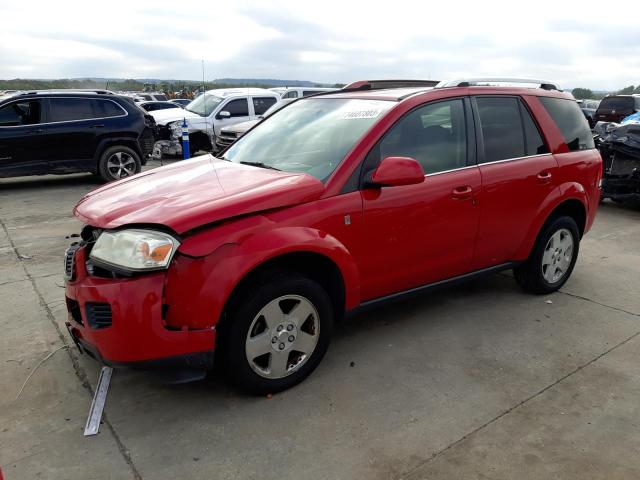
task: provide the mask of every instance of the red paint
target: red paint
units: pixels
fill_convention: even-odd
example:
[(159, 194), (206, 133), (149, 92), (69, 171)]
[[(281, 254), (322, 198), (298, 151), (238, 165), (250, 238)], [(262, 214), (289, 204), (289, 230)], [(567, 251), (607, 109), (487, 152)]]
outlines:
[[(539, 231), (553, 209), (566, 200), (577, 200), (585, 207), (587, 231), (592, 225), (598, 203), (601, 160), (597, 150), (571, 152), (537, 96), (569, 98), (568, 94), (521, 88), (440, 88), (400, 99), (361, 139), (324, 184), (309, 175), (273, 171), (216, 160), (209, 156), (178, 163), (103, 187), (85, 196), (74, 212), (83, 221), (100, 228), (118, 228), (133, 224), (162, 224), (182, 236), (179, 250), (168, 270), (126, 279), (108, 279), (86, 275), (82, 248), (77, 255), (77, 279), (67, 284), (67, 295), (84, 305), (87, 301), (110, 302), (113, 310), (113, 327), (94, 331), (72, 322), (73, 331), (110, 361), (133, 362), (215, 349), (215, 327), (232, 292), (242, 279), (266, 262), (291, 253), (304, 252), (325, 257), (336, 266), (344, 282), (345, 309), (351, 309), (368, 300), (509, 261), (526, 259)], [(536, 119), (552, 153), (505, 162), (470, 166), (464, 169), (425, 175), (410, 158), (390, 158), (378, 166), (374, 179), (389, 187), (344, 190), (354, 172), (358, 172), (367, 153), (390, 127), (407, 112), (430, 101), (479, 94), (521, 96)], [(408, 90), (396, 90), (342, 93), (329, 95), (394, 100)], [(163, 319), (162, 304), (169, 306)]]
[(418, 184), (423, 182), (425, 174), (420, 164), (415, 159), (404, 157), (387, 157), (382, 160), (372, 176), (372, 182), (377, 185), (382, 186), (401, 186)]

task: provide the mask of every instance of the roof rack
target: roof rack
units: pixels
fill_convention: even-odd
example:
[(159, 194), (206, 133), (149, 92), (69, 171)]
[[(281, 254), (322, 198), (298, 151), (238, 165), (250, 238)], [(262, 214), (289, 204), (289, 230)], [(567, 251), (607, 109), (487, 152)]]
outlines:
[(476, 78), (458, 79), (439, 83), (435, 88), (456, 87), (483, 86), (495, 86), (491, 84), (499, 83), (514, 84), (532, 84), (536, 86), (535, 88), (541, 88), (547, 90), (554, 90), (561, 91), (557, 84), (548, 81), (532, 79), (510, 78), (495, 78), (489, 77), (487, 78)]
[(18, 95), (29, 95), (41, 93), (92, 93), (108, 95), (115, 95), (114, 91), (110, 91), (105, 89), (82, 89), (72, 88), (66, 89), (63, 88), (59, 89), (41, 89), (35, 90), (23, 91)]
[(343, 91), (373, 90), (384, 89), (406, 88), (417, 87), (435, 87), (439, 82), (435, 80), (361, 80), (350, 83), (341, 89)]

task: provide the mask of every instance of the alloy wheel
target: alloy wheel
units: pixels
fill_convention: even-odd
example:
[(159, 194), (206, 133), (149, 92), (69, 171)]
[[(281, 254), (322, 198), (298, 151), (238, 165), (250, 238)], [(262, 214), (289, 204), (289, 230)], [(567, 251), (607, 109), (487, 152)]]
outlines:
[(263, 307), (254, 318), (247, 334), (245, 345), (246, 358), (253, 371), (265, 378), (274, 379), (287, 377), (302, 367), (312, 355), (318, 343), (320, 328), (319, 316), (316, 308), (307, 298), (297, 295), (284, 295), (273, 300)]
[(573, 257), (574, 246), (574, 242), (572, 234), (568, 229), (562, 228), (555, 232), (550, 238), (545, 247), (542, 259), (542, 274), (544, 279), (550, 284), (554, 284), (560, 281), (566, 274), (571, 265)]
[(136, 166), (136, 162), (132, 156), (125, 152), (116, 152), (109, 157), (107, 161), (107, 170), (110, 176), (115, 179), (121, 179), (135, 174)]

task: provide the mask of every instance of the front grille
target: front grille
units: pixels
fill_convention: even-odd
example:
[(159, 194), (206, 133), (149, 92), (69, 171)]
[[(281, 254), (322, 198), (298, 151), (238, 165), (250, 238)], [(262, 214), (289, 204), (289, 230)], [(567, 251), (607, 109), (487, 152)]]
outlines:
[(110, 304), (106, 303), (86, 303), (85, 307), (86, 319), (90, 327), (94, 329), (100, 329), (110, 327), (112, 324), (112, 313)]
[(220, 135), (221, 137), (225, 137), (235, 139), (237, 138), (237, 134), (235, 132), (227, 131), (222, 131)]
[(68, 311), (74, 321), (82, 326), (83, 324), (80, 307), (78, 302), (68, 297), (65, 297)]
[(158, 125), (157, 130), (157, 140), (170, 140), (171, 138), (171, 132), (170, 128), (166, 125)]
[(66, 250), (64, 256), (64, 275), (66, 280), (71, 281), (75, 279), (75, 257), (76, 251), (80, 248), (80, 244), (77, 241), (70, 246)]

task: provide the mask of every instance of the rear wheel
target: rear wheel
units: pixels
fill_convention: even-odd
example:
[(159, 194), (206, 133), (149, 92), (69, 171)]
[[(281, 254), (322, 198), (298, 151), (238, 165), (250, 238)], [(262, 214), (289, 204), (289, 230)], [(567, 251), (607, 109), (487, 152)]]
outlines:
[(245, 289), (237, 297), (237, 306), (231, 308), (226, 321), (227, 330), (221, 339), (225, 365), (231, 380), (242, 389), (255, 394), (274, 393), (292, 387), (308, 376), (319, 364), (327, 349), (331, 338), (334, 314), (331, 299), (323, 288), (311, 279), (297, 274), (269, 276), (265, 281)]
[(517, 282), (525, 291), (538, 294), (546, 294), (558, 290), (568, 279), (571, 274), (578, 256), (580, 236), (578, 228), (574, 219), (568, 216), (560, 216), (547, 223), (541, 232), (526, 262), (514, 268), (514, 275)]
[(101, 155), (98, 166), (98, 172), (102, 179), (108, 182), (121, 179), (135, 174), (141, 172), (141, 160), (137, 153), (131, 148), (121, 145), (117, 145), (107, 148)]

